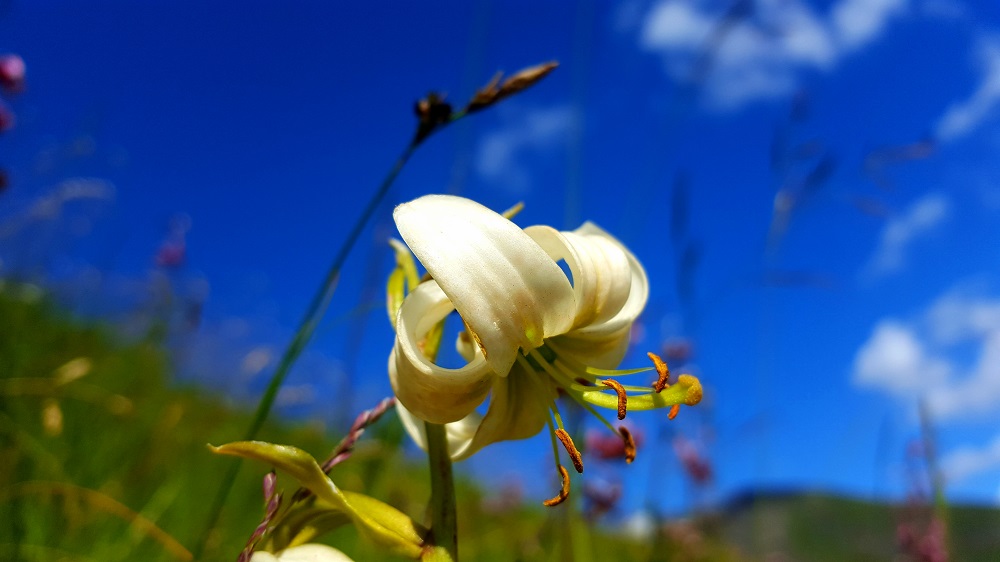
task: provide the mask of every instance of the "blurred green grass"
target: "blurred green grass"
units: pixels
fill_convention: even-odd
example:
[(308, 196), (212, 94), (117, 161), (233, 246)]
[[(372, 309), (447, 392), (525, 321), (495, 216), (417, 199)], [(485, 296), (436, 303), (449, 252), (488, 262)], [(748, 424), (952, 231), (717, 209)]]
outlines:
[[(249, 412), (225, 406), (223, 400), (192, 386), (171, 381), (169, 359), (158, 341), (146, 340), (124, 343), (107, 325), (71, 318), (34, 292), (10, 286), (0, 294), (0, 503), (0, 560), (173, 560), (180, 544), (190, 549), (206, 517), (207, 504), (218, 485), (226, 460), (210, 454), (204, 445), (236, 440), (249, 424)], [(260, 479), (267, 467), (247, 465), (242, 471), (207, 551), (206, 559), (233, 559), (262, 514)], [(277, 442), (294, 443), (322, 459), (336, 440), (315, 423), (277, 424), (270, 425), (261, 438)], [(60, 385), (60, 368), (70, 362), (91, 365), (85, 375)], [(365, 480), (356, 474), (345, 474), (345, 479)]]

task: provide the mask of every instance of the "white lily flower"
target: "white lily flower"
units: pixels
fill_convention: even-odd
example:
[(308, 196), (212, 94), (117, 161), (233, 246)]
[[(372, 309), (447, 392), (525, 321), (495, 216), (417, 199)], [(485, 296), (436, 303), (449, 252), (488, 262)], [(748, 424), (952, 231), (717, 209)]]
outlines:
[(256, 551), (249, 562), (353, 562), (350, 558), (337, 549), (326, 545), (310, 543), (286, 549), (276, 555), (268, 552)]
[[(476, 202), (455, 196), (428, 195), (395, 208), (394, 217), (401, 236), (431, 277), (403, 299), (396, 318), (397, 337), (389, 361), (389, 376), (400, 405), (399, 411), (410, 435), (424, 447), (423, 422), (446, 424), (450, 453), (455, 460), (466, 458), (491, 442), (532, 437), (548, 423), (572, 455), (576, 451), (563, 428), (554, 400), (561, 390), (596, 415), (593, 405), (618, 410), (620, 420), (628, 409), (640, 410), (698, 403), (702, 389), (696, 378), (683, 374), (674, 386), (665, 385), (667, 373), (661, 372), (658, 388), (623, 386), (611, 377), (651, 370), (614, 371), (627, 351), (631, 327), (649, 298), (647, 277), (639, 261), (617, 240), (590, 222), (571, 232), (561, 232), (546, 226), (522, 228)], [(469, 364), (457, 369), (443, 368), (427, 358), (422, 348), (429, 332), (455, 309), (467, 326), (456, 345)], [(474, 411), (491, 394), (485, 417)], [(557, 264), (562, 259), (569, 268), (571, 279)], [(559, 429), (552, 428), (553, 416)]]

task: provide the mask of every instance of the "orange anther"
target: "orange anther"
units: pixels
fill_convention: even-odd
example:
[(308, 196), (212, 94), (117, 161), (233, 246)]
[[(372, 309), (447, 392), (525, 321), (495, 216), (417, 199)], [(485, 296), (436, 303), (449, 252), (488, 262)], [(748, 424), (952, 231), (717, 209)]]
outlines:
[(555, 431), (555, 435), (562, 443), (570, 457), (577, 472), (582, 474), (583, 470), (583, 465), (582, 456), (578, 449), (575, 446), (570, 436), (565, 430), (560, 428)]
[(658, 375), (658, 379), (652, 383), (656, 393), (660, 393), (661, 391), (669, 386), (668, 380), (670, 375), (668, 366), (662, 359), (661, 357), (649, 351), (647, 355), (653, 362)]
[(568, 498), (570, 490), (570, 480), (568, 472), (562, 465), (558, 465), (557, 467), (560, 473), (561, 479), (561, 489), (556, 497), (543, 501), (543, 505), (551, 507), (556, 506), (564, 502)]
[(629, 430), (625, 426), (620, 426), (618, 430), (624, 441), (625, 459), (628, 464), (632, 463), (636, 455), (636, 444)]
[(680, 404), (674, 404), (676, 405), (672, 406), (668, 414), (668, 419), (671, 420), (675, 419), (678, 414), (680, 410)]
[(618, 397), (618, 405), (617, 409), (618, 419), (622, 420), (626, 417), (627, 409), (627, 395), (625, 389), (618, 381), (611, 379), (605, 379), (600, 382), (606, 386), (614, 389)]

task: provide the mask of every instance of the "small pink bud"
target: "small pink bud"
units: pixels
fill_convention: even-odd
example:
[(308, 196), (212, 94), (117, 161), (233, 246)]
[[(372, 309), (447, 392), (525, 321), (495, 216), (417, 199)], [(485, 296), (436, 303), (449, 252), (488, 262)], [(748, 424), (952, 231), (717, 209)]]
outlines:
[(0, 86), (9, 91), (14, 92), (18, 92), (24, 89), (26, 67), (24, 61), (19, 55), (13, 54), (0, 55)]
[(155, 260), (157, 266), (165, 268), (177, 268), (183, 265), (185, 258), (186, 250), (185, 246), (182, 242), (168, 241), (161, 246), (156, 255)]

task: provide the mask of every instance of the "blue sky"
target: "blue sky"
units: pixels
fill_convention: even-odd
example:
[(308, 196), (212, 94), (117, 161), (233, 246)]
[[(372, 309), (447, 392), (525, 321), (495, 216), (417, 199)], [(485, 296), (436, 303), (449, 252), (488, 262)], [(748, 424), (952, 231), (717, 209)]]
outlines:
[[(654, 287), (631, 366), (672, 338), (689, 337), (697, 351), (692, 368), (709, 389), (704, 406), (684, 411), (672, 428), (703, 440), (716, 468), (715, 497), (752, 485), (790, 485), (901, 499), (906, 490), (903, 452), (917, 433), (916, 402), (923, 397), (932, 412), (951, 498), (1000, 502), (1000, 291), (997, 269), (1000, 244), (1000, 9), (994, 3), (927, 0), (760, 1), (721, 25), (728, 3), (669, 0), (617, 4), (458, 3), (430, 7), (408, 3), (240, 2), (12, 2), (0, 16), (4, 50), (21, 54), (28, 66), (28, 89), (8, 101), (18, 115), (18, 127), (0, 139), (1, 160), (14, 182), (0, 197), (0, 220), (8, 224), (72, 181), (93, 190), (0, 239), (1, 271), (41, 271), (64, 292), (118, 314), (156, 301), (156, 288), (169, 283), (181, 298), (203, 303), (201, 326), (174, 342), (184, 372), (243, 400), (254, 398), (363, 203), (413, 133), (412, 102), (435, 89), (459, 105), (494, 74), (554, 59), (562, 66), (536, 89), (457, 124), (419, 149), (354, 251), (318, 337), (289, 380), (282, 411), (296, 414), (350, 396), (354, 412), (389, 392), (384, 367), (392, 336), (382, 308), (382, 284), (390, 267), (391, 206), (430, 192), (462, 193), (498, 210), (524, 200), (520, 223), (572, 228), (590, 219), (622, 238), (645, 264)], [(518, 477), (545, 495), (551, 471), (544, 435), (528, 443), (504, 444), (470, 461), (471, 470)], [(668, 473), (653, 499), (675, 509), (687, 501), (671, 452), (646, 450), (647, 460), (619, 473), (634, 505), (640, 502), (652, 472)], [(690, 243), (699, 249), (689, 300), (677, 293), (677, 255)], [(163, 241), (184, 240), (185, 265), (167, 272), (153, 266)], [(672, 206), (678, 176), (688, 188), (686, 211)], [(833, 164), (825, 182), (804, 179), (824, 161)], [(671, 235), (672, 217), (680, 213), (688, 226), (679, 239)], [(652, 434), (656, 415), (634, 416)]]

